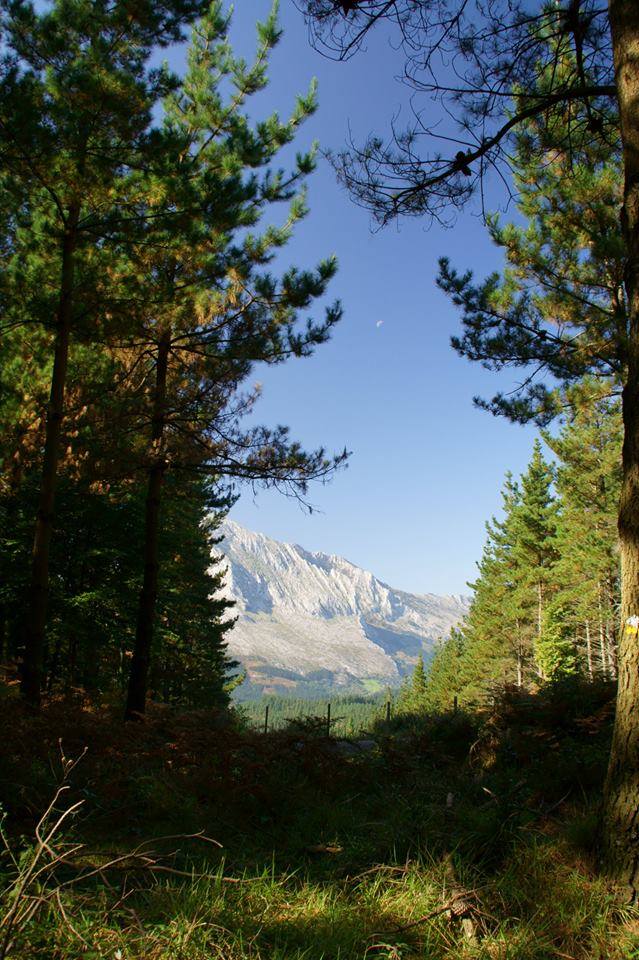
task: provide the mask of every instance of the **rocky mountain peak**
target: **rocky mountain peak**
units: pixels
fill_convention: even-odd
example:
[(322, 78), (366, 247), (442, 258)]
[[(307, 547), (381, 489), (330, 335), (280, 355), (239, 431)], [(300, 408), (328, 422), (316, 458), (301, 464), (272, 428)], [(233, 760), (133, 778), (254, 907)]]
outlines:
[(219, 548), (228, 560), (227, 591), (237, 604), (238, 621), (230, 635), (229, 652), (247, 667), (251, 690), (262, 688), (272, 692), (290, 689), (297, 693), (358, 686), (373, 690), (376, 685), (395, 684), (411, 669), (420, 651), (428, 657), (436, 641), (465, 615), (468, 600), (459, 596), (417, 595), (395, 589), (342, 557), (314, 552), (248, 530), (234, 521), (226, 520), (219, 532), (225, 537)]

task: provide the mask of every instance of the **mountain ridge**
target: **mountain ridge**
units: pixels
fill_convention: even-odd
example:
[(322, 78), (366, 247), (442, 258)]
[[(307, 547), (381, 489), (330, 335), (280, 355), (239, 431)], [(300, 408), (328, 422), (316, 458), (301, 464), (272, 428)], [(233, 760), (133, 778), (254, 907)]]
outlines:
[(237, 622), (229, 635), (229, 653), (244, 665), (249, 680), (240, 690), (240, 696), (255, 696), (265, 692), (288, 692), (310, 696), (334, 690), (370, 690), (386, 685), (396, 686), (412, 668), (420, 651), (427, 659), (438, 638), (447, 634), (466, 612), (469, 600), (461, 595), (414, 594), (394, 588), (340, 555), (310, 551), (300, 545), (281, 542), (226, 519), (219, 531), (224, 538), (216, 549), (227, 558), (226, 594), (236, 601)]

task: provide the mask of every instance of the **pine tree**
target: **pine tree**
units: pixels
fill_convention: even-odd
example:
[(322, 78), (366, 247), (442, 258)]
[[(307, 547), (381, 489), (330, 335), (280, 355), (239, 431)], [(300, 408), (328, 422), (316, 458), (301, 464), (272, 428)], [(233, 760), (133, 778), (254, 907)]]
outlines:
[(572, 390), (570, 409), (560, 433), (556, 437), (545, 431), (544, 439), (557, 457), (556, 484), (560, 502), (557, 538), (558, 559), (553, 572), (556, 594), (579, 642), (584, 673), (592, 678), (597, 672), (609, 678), (615, 676), (619, 594), (619, 559), (616, 515), (621, 483), (621, 418), (618, 400), (610, 397), (605, 386), (592, 381), (586, 381)]
[[(613, 166), (619, 171), (608, 211), (589, 195), (575, 218), (572, 262), (551, 259), (536, 276), (534, 260), (511, 278), (521, 297), (500, 297), (496, 290), (473, 288), (444, 264), (442, 281), (466, 310), (466, 334), (462, 341), (474, 358), (499, 370), (506, 364), (530, 368), (515, 399), (497, 395), (494, 409), (526, 420), (534, 409), (545, 418), (557, 409), (554, 386), (589, 375), (617, 378), (622, 385), (623, 451), (619, 513), (623, 631), (620, 639), (617, 709), (604, 807), (604, 843), (610, 872), (622, 881), (633, 901), (639, 899), (639, 857), (637, 853), (636, 820), (639, 792), (635, 772), (639, 767), (639, 647), (633, 621), (639, 610), (639, 141), (637, 49), (639, 45), (639, 7), (636, 0), (614, 0), (602, 5), (589, 0), (526, 4), (501, 0), (487, 4), (426, 4), (405, 0), (381, 4), (371, 0), (346, 5), (336, 0), (303, 0), (315, 37), (329, 48), (332, 56), (345, 59), (365, 44), (368, 32), (389, 21), (397, 28), (399, 43), (407, 58), (405, 75), (417, 90), (442, 107), (427, 125), (418, 106), (414, 127), (397, 132), (391, 141), (372, 134), (364, 147), (342, 153), (337, 160), (341, 176), (359, 202), (372, 209), (383, 224), (403, 215), (426, 215), (441, 221), (473, 197), (489, 172), (503, 164), (504, 184), (509, 182), (517, 136), (532, 129), (530, 158), (535, 169), (531, 184), (536, 184), (548, 170), (555, 183), (539, 190), (539, 200), (548, 202), (548, 227), (559, 225), (551, 207), (564, 191), (579, 190), (589, 172), (595, 181), (604, 165)], [(602, 251), (611, 250), (611, 243), (622, 255), (611, 258), (599, 281), (571, 288), (571, 278), (583, 279), (582, 267), (589, 268)], [(448, 123), (452, 114), (467, 150), (442, 151), (440, 120)], [(548, 290), (558, 294), (558, 312), (544, 315), (543, 305)], [(550, 375), (546, 384), (535, 383), (535, 374)], [(456, 81), (451, 85), (448, 74), (451, 63)]]
[(425, 698), (427, 687), (427, 673), (424, 662), (423, 654), (419, 653), (412, 672), (403, 678), (397, 699), (397, 709), (399, 713), (412, 714), (423, 712), (425, 708)]
[(158, 585), (157, 614), (158, 629), (154, 661), (150, 673), (150, 686), (154, 699), (167, 703), (197, 707), (225, 706), (237, 675), (238, 663), (229, 659), (226, 653), (227, 635), (234, 625), (233, 604), (222, 592), (226, 562), (223, 555), (215, 552), (221, 542), (217, 532), (228, 504), (216, 500), (216, 489), (210, 489), (198, 478), (181, 477), (174, 474), (167, 477), (165, 493), (165, 518), (159, 540), (160, 575)]
[[(341, 459), (303, 450), (284, 429), (240, 425), (259, 395), (240, 391), (255, 361), (278, 363), (293, 355), (305, 356), (326, 339), (341, 313), (338, 305), (328, 308), (324, 319), (297, 330), (297, 314), (323, 293), (336, 268), (331, 258), (309, 272), (291, 268), (275, 279), (268, 267), (306, 210), (302, 183), (314, 164), (313, 153), (299, 154), (289, 174), (268, 169), (280, 149), (291, 143), (300, 124), (315, 108), (314, 91), (300, 98), (288, 122), (274, 116), (253, 125), (242, 111), (246, 98), (265, 86), (267, 54), (280, 37), (274, 14), (258, 29), (260, 48), (253, 67), (233, 58), (228, 43), (228, 23), (219, 3), (169, 2), (136, 8), (134, 17), (118, 4), (104, 9), (90, 0), (72, 0), (41, 14), (20, 3), (4, 5), (7, 42), (15, 46), (15, 67), (0, 92), (0, 114), (13, 146), (0, 200), (10, 212), (20, 202), (20, 217), (8, 216), (2, 288), (7, 334), (2, 343), (0, 430), (4, 460), (0, 477), (3, 510), (18, 511), (19, 547), (12, 532), (3, 547), (2, 565), (24, 555), (24, 510), (30, 506), (38, 518), (23, 676), (24, 695), (37, 704), (46, 670), (53, 686), (71, 673), (76, 680), (83, 639), (65, 640), (58, 629), (86, 580), (101, 569), (106, 581), (92, 586), (106, 602), (112, 580), (106, 567), (86, 565), (68, 577), (65, 547), (73, 542), (83, 495), (88, 525), (108, 556), (112, 531), (107, 516), (112, 510), (127, 528), (126, 557), (141, 538), (127, 526), (135, 517), (144, 530), (144, 563), (132, 559), (130, 570), (144, 573), (133, 662), (137, 712), (144, 706), (139, 677), (148, 672), (155, 613), (161, 610), (162, 540), (175, 495), (192, 485), (213, 488), (222, 474), (284, 488), (302, 497), (311, 478), (327, 476)], [(153, 43), (171, 43), (204, 8), (208, 11), (194, 33), (185, 79), (148, 68)], [(0, 616), (15, 641), (24, 634), (15, 620), (16, 599), (30, 593), (15, 574)], [(70, 500), (57, 506), (58, 523), (69, 523), (69, 535), (57, 551), (51, 537), (56, 483)], [(62, 253), (74, 270), (63, 296), (65, 316), (55, 314)], [(283, 202), (290, 206), (282, 227), (275, 226), (269, 208)], [(88, 657), (104, 679), (116, 664), (107, 657)], [(46, 450), (38, 506), (34, 483), (41, 448)], [(152, 109), (164, 96), (164, 115), (152, 123)], [(140, 515), (140, 482), (147, 484), (146, 506)], [(115, 618), (131, 612), (127, 593)], [(47, 601), (50, 617), (48, 640), (43, 629)], [(78, 143), (88, 135), (86, 165)], [(63, 565), (49, 578), (50, 557)], [(77, 666), (67, 671), (62, 660), (67, 653)], [(56, 399), (43, 418), (47, 392)], [(33, 361), (24, 363), (26, 334)], [(174, 643), (186, 650), (179, 629)], [(265, 214), (271, 225), (257, 228)]]
[(114, 240), (136, 228), (136, 218), (129, 208), (126, 186), (132, 170), (139, 170), (156, 155), (156, 146), (148, 131), (152, 108), (171, 83), (169, 76), (149, 64), (153, 49), (179, 39), (184, 28), (206, 4), (192, 0), (141, 1), (133, 12), (126, 3), (105, 4), (88, 0), (58, 0), (42, 11), (24, 0), (7, 0), (0, 5), (1, 26), (5, 51), (0, 98), (0, 121), (3, 132), (0, 210), (12, 210), (4, 246), (7, 264), (3, 292), (8, 308), (3, 319), (8, 328), (38, 323), (47, 333), (51, 371), (32, 562), (22, 681), (23, 695), (35, 706), (40, 700), (55, 491), (61, 448), (70, 349), (75, 341), (102, 335), (101, 325), (114, 314), (126, 323), (126, 305), (111, 287)]
[(567, 611), (561, 604), (554, 600), (547, 605), (544, 612), (541, 630), (536, 640), (535, 647), (536, 659), (543, 677), (551, 681), (577, 674), (579, 670), (579, 659), (575, 632)]
[(463, 631), (457, 628), (452, 628), (448, 637), (437, 645), (429, 665), (426, 681), (426, 687), (424, 697), (425, 704), (429, 711), (438, 712), (447, 711), (454, 707), (455, 699), (459, 701), (461, 692), (463, 688), (463, 670), (465, 651), (465, 640)]
[(494, 518), (486, 525), (487, 537), (481, 560), (478, 565), (479, 576), (470, 586), (474, 593), (470, 609), (461, 629), (463, 637), (463, 654), (460, 664), (461, 691), (465, 702), (479, 702), (496, 686), (511, 683), (521, 687), (524, 683), (532, 656), (528, 611), (521, 606), (519, 590), (520, 574), (514, 554), (515, 543), (515, 519), (521, 500), (520, 488), (509, 473), (502, 492), (503, 518), (499, 520)]
[(503, 517), (486, 523), (487, 538), (478, 568), (479, 576), (470, 586), (473, 592), (470, 609), (459, 631), (455, 630), (436, 658), (428, 685), (435, 703), (441, 704), (446, 696), (445, 687), (448, 683), (465, 703), (479, 704), (496, 689), (512, 683), (520, 688), (529, 685), (535, 675), (543, 674), (545, 660), (539, 657), (546, 605), (554, 589), (553, 573), (558, 557), (556, 542), (557, 504), (552, 491), (552, 472), (537, 441), (527, 470), (518, 483), (508, 474), (502, 493)]
[[(534, 632), (537, 642), (541, 636), (545, 605), (551, 588), (553, 568), (558, 556), (556, 545), (557, 521), (557, 504), (552, 491), (553, 473), (543, 456), (540, 441), (536, 440), (528, 469), (521, 479), (521, 497), (513, 516), (512, 529), (513, 544), (512, 559), (517, 572), (515, 588), (519, 603), (529, 624), (534, 622)], [(538, 662), (539, 673), (544, 675)]]
[(426, 671), (425, 671), (423, 655), (420, 652), (411, 679), (411, 695), (412, 699), (416, 705), (422, 702), (426, 691)]
[[(264, 24), (258, 24), (258, 53), (252, 67), (232, 57), (228, 36), (230, 22), (217, 2), (194, 29), (185, 78), (165, 103), (163, 169), (139, 180), (139, 197), (161, 217), (149, 222), (148, 236), (123, 263), (119, 284), (140, 287), (134, 341), (116, 352), (130, 384), (144, 372), (142, 389), (123, 392), (123, 415), (137, 444), (128, 458), (145, 472), (147, 485), (144, 542), (144, 568), (126, 709), (128, 718), (143, 713), (152, 654), (159, 573), (158, 546), (162, 528), (162, 492), (169, 471), (243, 479), (304, 494), (308, 480), (327, 477), (345, 457), (327, 458), (322, 449), (308, 453), (289, 439), (286, 428), (244, 427), (242, 422), (260, 394), (241, 392), (255, 362), (279, 363), (293, 356), (306, 356), (327, 339), (341, 312), (338, 303), (327, 309), (323, 320), (298, 328), (299, 313), (324, 294), (337, 266), (331, 257), (309, 272), (291, 267), (276, 279), (267, 267), (290, 238), (294, 225), (307, 213), (303, 182), (314, 166), (314, 153), (298, 154), (291, 173), (271, 170), (270, 165), (316, 107), (314, 89), (299, 99), (288, 122), (275, 115), (253, 124), (246, 113), (245, 99), (265, 87), (268, 56), (280, 36), (274, 11)], [(289, 204), (284, 226), (262, 225), (272, 206)]]

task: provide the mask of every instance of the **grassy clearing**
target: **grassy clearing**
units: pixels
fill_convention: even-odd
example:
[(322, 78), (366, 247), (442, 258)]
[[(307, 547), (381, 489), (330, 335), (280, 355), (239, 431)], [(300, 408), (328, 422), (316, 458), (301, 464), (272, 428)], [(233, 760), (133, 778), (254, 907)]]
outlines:
[[(30, 920), (20, 925), (8, 956), (54, 958), (281, 960), (355, 960), (360, 958), (546, 960), (631, 960), (639, 957), (639, 916), (618, 908), (607, 880), (597, 874), (594, 861), (596, 800), (605, 763), (611, 711), (607, 691), (592, 692), (588, 698), (511, 699), (484, 715), (399, 721), (374, 752), (354, 757), (341, 757), (326, 738), (277, 733), (264, 737), (201, 713), (178, 717), (159, 712), (141, 726), (123, 727), (106, 714), (50, 707), (41, 718), (30, 718), (10, 703), (2, 707), (15, 735), (1, 744), (0, 767), (9, 843), (23, 869), (33, 851), (33, 826), (54, 786), (56, 741), (61, 735), (68, 756), (88, 744), (88, 754), (72, 774), (72, 788), (58, 803), (84, 802), (50, 845), (58, 852), (66, 842), (83, 845), (43, 873), (31, 895), (39, 904)], [(441, 908), (452, 901), (467, 904), (473, 935)], [(133, 856), (96, 874), (96, 868), (136, 848), (149, 855), (150, 869)], [(150, 839), (201, 830), (223, 844), (220, 849), (200, 839)], [(8, 888), (17, 868), (4, 856), (4, 911), (12, 904)]]

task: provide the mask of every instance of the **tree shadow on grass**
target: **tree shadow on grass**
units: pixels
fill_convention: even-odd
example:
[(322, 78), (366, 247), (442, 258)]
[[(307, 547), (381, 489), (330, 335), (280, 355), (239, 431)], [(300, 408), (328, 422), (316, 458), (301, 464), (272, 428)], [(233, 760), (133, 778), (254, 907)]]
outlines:
[[(346, 960), (375, 957), (507, 957), (525, 960), (570, 956), (578, 960), (627, 960), (636, 946), (603, 878), (597, 876), (591, 851), (593, 816), (606, 760), (610, 727), (610, 691), (571, 689), (534, 696), (509, 693), (487, 711), (401, 718), (377, 730), (375, 751), (345, 758), (330, 739), (319, 735), (302, 740), (298, 732), (277, 732), (266, 736), (225, 725), (210, 714), (173, 715), (161, 711), (133, 730), (105, 714), (49, 710), (39, 717), (12, 716), (14, 736), (0, 744), (0, 775), (13, 786), (4, 795), (11, 830), (28, 833), (30, 813), (42, 808), (53, 777), (50, 756), (57, 740), (90, 750), (77, 771), (76, 794), (85, 799), (82, 817), (74, 821), (69, 838), (85, 843), (88, 851), (119, 853), (152, 836), (203, 831), (223, 844), (221, 851), (188, 840), (175, 843), (165, 865), (186, 872), (163, 880), (131, 877), (111, 889), (95, 881), (64, 901), (67, 916), (85, 939), (111, 957), (119, 949), (124, 957), (244, 960)], [(55, 908), (26, 932), (23, 957), (84, 955)], [(441, 908), (454, 887), (473, 894), (480, 941), (475, 947), (465, 941), (459, 926), (440, 913), (410, 929), (406, 925)]]

